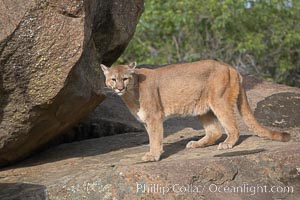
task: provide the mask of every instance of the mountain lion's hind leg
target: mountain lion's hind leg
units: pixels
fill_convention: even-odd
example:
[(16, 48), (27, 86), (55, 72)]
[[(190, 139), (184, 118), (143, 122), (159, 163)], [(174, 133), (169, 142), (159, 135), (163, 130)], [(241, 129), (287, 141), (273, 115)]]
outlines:
[(209, 112), (203, 115), (199, 116), (200, 121), (201, 121), (206, 134), (204, 137), (197, 141), (190, 141), (186, 146), (186, 148), (194, 148), (203, 147), (214, 144), (221, 136), (222, 135), (221, 131), (221, 127), (219, 123), (217, 118), (212, 111), (209, 111)]
[(231, 149), (235, 145), (238, 140), (239, 136), (239, 132), (236, 123), (234, 112), (234, 106), (229, 104), (231, 103), (221, 100), (217, 102), (216, 102), (212, 105), (212, 109), (215, 114), (223, 127), (224, 128), (227, 135), (227, 137), (224, 142), (221, 142), (218, 147), (219, 150), (226, 149)]

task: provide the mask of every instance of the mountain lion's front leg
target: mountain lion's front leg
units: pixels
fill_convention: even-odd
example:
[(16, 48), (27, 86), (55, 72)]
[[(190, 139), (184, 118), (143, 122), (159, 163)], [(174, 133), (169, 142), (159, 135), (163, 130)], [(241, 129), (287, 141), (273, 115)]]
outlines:
[(149, 137), (150, 147), (150, 151), (143, 156), (142, 160), (145, 161), (149, 162), (150, 161), (159, 161), (160, 157), (163, 152), (163, 146), (162, 142), (163, 138), (163, 121), (160, 117), (152, 116), (150, 117), (152, 118), (145, 121), (145, 126)]

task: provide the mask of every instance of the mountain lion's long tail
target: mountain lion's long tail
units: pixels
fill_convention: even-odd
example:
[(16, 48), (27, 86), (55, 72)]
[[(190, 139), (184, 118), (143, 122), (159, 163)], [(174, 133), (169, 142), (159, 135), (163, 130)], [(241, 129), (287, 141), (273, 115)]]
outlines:
[(274, 140), (282, 141), (285, 142), (290, 140), (290, 134), (285, 132), (272, 131), (267, 129), (260, 124), (255, 118), (252, 112), (247, 99), (245, 91), (241, 83), (240, 86), (240, 90), (237, 103), (238, 107), (238, 109), (244, 121), (248, 127), (260, 137), (268, 138)]

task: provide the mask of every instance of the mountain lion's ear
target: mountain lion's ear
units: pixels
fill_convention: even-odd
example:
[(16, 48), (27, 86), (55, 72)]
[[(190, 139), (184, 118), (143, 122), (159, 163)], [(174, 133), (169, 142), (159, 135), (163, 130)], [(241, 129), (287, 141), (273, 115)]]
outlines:
[(108, 74), (109, 70), (110, 69), (106, 66), (102, 64), (101, 65), (100, 64), (101, 68), (105, 75)]
[(135, 62), (133, 62), (128, 65), (132, 74), (133, 73), (136, 71), (134, 71), (137, 65), (137, 63)]

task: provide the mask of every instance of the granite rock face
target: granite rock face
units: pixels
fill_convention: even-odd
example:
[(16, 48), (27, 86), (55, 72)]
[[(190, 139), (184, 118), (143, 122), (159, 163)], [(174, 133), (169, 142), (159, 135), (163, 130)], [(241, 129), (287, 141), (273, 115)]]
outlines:
[(0, 6), (0, 148), (0, 166), (9, 164), (26, 156), (76, 123), (99, 104), (105, 97), (100, 91), (102, 79), (99, 67), (100, 62), (110, 66), (121, 54), (133, 36), (137, 22), (143, 10), (143, 0), (114, 0), (110, 1), (102, 0), (36, 0), (2, 0)]
[(300, 95), (295, 93), (283, 92), (285, 93), (280, 93), (274, 94), (268, 97), (264, 100), (258, 103), (256, 110), (255, 108), (255, 113), (254, 113), (262, 123), (263, 124), (267, 126), (282, 127), (280, 128), (289, 127), (294, 127), (300, 124), (300, 114), (299, 110), (300, 106)]
[[(60, 145), (34, 156), (0, 172), (0, 199), (89, 199), (93, 200), (100, 199), (174, 199), (178, 200), (185, 199), (231, 199), (235, 200), (248, 199), (277, 199), (298, 200), (300, 193), (300, 125), (294, 117), (294, 112), (283, 112), (281, 105), (287, 105), (299, 97), (300, 89), (264, 82), (257, 82), (250, 78), (245, 78), (247, 93), (251, 106), (259, 119), (272, 119), (267, 106), (272, 98), (272, 105), (276, 104), (277, 100), (281, 102), (277, 107), (281, 107), (275, 120), (282, 120), (278, 117), (283, 113), (283, 119), (295, 122), (284, 127), (274, 127), (271, 121), (266, 124), (269, 128), (289, 132), (292, 140), (288, 142), (282, 142), (267, 140), (254, 136), (245, 126), (241, 120), (238, 121), (241, 134), (238, 144), (231, 150), (217, 150), (217, 144), (205, 148), (191, 149), (185, 149), (185, 145), (191, 140), (197, 140), (205, 134), (195, 118), (176, 119), (168, 120), (165, 124), (164, 153), (161, 161), (153, 163), (142, 163), (141, 158), (148, 150), (148, 135), (144, 132), (134, 132)], [(125, 121), (132, 126), (138, 122), (130, 117), (129, 112), (120, 101), (119, 97), (108, 97), (94, 112), (102, 114), (105, 110), (112, 114), (103, 116), (123, 123)], [(286, 106), (287, 109), (298, 110), (300, 105), (296, 104), (292, 107)], [(219, 142), (225, 140), (224, 135)], [(266, 110), (259, 107), (267, 108)]]

